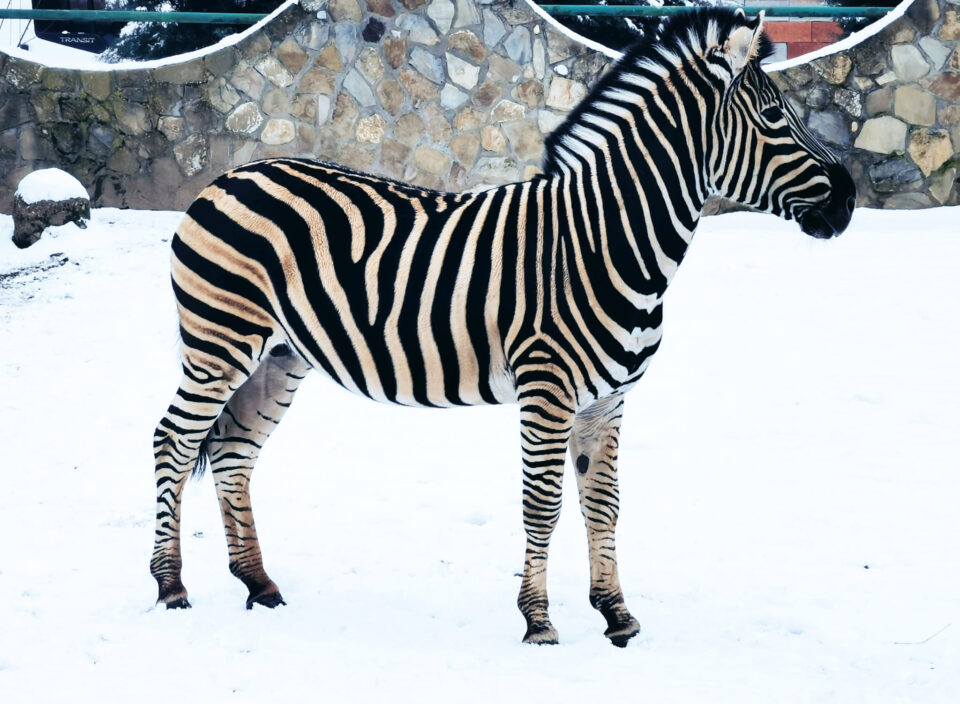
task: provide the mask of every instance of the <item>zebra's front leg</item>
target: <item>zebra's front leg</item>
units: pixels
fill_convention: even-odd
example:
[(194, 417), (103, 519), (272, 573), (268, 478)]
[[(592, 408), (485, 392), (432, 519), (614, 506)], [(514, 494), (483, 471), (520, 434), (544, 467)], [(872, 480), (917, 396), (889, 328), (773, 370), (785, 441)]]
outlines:
[(278, 588), (265, 571), (253, 516), (249, 490), (250, 478), (262, 447), (290, 405), (296, 391), (310, 367), (284, 344), (274, 348), (252, 376), (233, 395), (215, 424), (209, 438), (210, 467), (214, 478), (228, 547), (229, 569), (248, 588), (247, 609), (256, 603), (272, 608), (285, 603)]
[(560, 513), (565, 456), (573, 421), (573, 402), (569, 399), (569, 395), (555, 386), (539, 384), (525, 388), (521, 387), (518, 396), (521, 406), (521, 437), (523, 468), (523, 519), (526, 536), (526, 549), (522, 583), (518, 599), (518, 607), (526, 619), (527, 629), (523, 639), (524, 643), (553, 644), (558, 643), (558, 634), (549, 619), (546, 574), (549, 542)]
[(615, 547), (615, 531), (619, 510), (619, 497), (617, 473), (619, 434), (624, 397), (618, 395), (598, 402), (577, 414), (570, 443), (570, 450), (576, 471), (581, 509), (587, 529), (591, 578), (590, 602), (605, 618), (608, 626), (605, 634), (615, 646), (625, 647), (628, 641), (640, 631), (640, 627), (626, 607), (619, 580)]

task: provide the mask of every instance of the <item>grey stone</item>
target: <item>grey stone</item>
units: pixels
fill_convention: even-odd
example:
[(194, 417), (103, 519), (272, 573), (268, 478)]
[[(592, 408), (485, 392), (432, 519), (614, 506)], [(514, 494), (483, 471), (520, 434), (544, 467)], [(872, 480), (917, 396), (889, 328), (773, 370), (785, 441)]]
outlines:
[(956, 182), (957, 168), (948, 168), (941, 173), (936, 175), (930, 181), (929, 188), (930, 194), (941, 204), (949, 203), (950, 195), (954, 188)]
[(830, 102), (830, 94), (829, 90), (823, 87), (817, 87), (810, 90), (807, 95), (805, 101), (806, 105), (816, 110), (820, 110), (826, 107)]
[(474, 0), (456, 0), (456, 19), (453, 25), (458, 28), (478, 24), (480, 21), (480, 15)]
[(913, 82), (926, 75), (930, 69), (929, 64), (917, 48), (909, 44), (894, 45), (891, 51), (891, 56), (894, 70), (898, 78), (905, 82)]
[(160, 116), (158, 124), (158, 130), (166, 136), (169, 141), (177, 141), (183, 136), (184, 130), (184, 121), (181, 117), (165, 116)]
[(358, 29), (358, 25), (349, 22), (335, 24), (334, 29), (334, 43), (339, 53), (339, 56), (344, 65), (350, 65), (356, 58), (358, 54), (362, 43), (362, 39), (359, 34)]
[(934, 68), (938, 69), (942, 67), (944, 63), (950, 54), (950, 49), (939, 41), (926, 35), (919, 40), (920, 47), (927, 56), (932, 61)]
[(412, 14), (403, 14), (397, 22), (398, 27), (407, 33), (406, 39), (411, 42), (429, 46), (433, 46), (439, 42), (439, 36), (424, 18), (418, 15)]
[(364, 107), (371, 107), (377, 103), (373, 91), (369, 85), (363, 78), (359, 71), (354, 68), (349, 71), (343, 81), (343, 88), (353, 96), (360, 105)]
[(887, 208), (902, 209), (913, 209), (929, 207), (935, 204), (925, 194), (917, 192), (895, 193), (883, 201), (883, 207)]
[(469, 96), (451, 84), (446, 84), (441, 91), (440, 98), (440, 102), (443, 107), (449, 109), (455, 109), (461, 106), (467, 100)]
[(936, 100), (932, 95), (913, 85), (906, 85), (897, 87), (895, 94), (895, 112), (896, 116), (914, 125), (931, 126), (936, 122)]
[(891, 111), (893, 107), (893, 90), (889, 85), (873, 91), (867, 95), (866, 104), (866, 111), (867, 115), (872, 116)]
[(419, 47), (416, 47), (411, 51), (409, 63), (428, 79), (434, 83), (441, 84), (444, 82), (444, 74), (442, 60), (437, 56)]
[(849, 115), (856, 118), (860, 117), (863, 109), (861, 96), (859, 92), (854, 90), (843, 88), (835, 90), (833, 94), (833, 103), (841, 107)]
[(513, 29), (504, 41), (504, 48), (511, 60), (519, 64), (524, 64), (529, 63), (532, 57), (531, 36), (529, 31), (526, 27), (520, 26)]
[(265, 94), (263, 101), (262, 108), (263, 112), (270, 116), (278, 116), (290, 114), (291, 104), (286, 92), (280, 89), (272, 89)]
[(184, 175), (190, 177), (200, 172), (206, 165), (209, 153), (209, 149), (206, 135), (194, 134), (178, 144), (174, 148), (174, 156)]
[(815, 111), (810, 114), (807, 124), (811, 131), (830, 143), (843, 147), (849, 147), (851, 138), (850, 129), (842, 116), (836, 113), (824, 111)]
[(450, 31), (455, 15), (455, 8), (454, 3), (450, 0), (434, 0), (428, 4), (426, 12), (443, 35)]
[(503, 37), (506, 33), (506, 29), (496, 14), (488, 9), (483, 9), (483, 35), (485, 44), (492, 49)]
[(918, 168), (903, 158), (890, 158), (869, 167), (868, 172), (871, 184), (876, 191), (882, 193), (889, 193), (899, 191), (904, 185), (922, 181), (922, 176)]

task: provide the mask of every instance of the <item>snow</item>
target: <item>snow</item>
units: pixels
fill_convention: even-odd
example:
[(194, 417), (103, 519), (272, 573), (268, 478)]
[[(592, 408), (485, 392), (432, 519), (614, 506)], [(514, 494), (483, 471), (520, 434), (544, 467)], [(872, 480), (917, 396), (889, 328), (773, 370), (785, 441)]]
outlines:
[(160, 59), (145, 61), (123, 61), (108, 63), (101, 61), (98, 54), (74, 50), (65, 51), (64, 48), (51, 42), (35, 39), (30, 44), (32, 50), (26, 51), (11, 45), (1, 47), (4, 53), (22, 59), (50, 67), (73, 69), (108, 71), (136, 69), (152, 69), (169, 65), (183, 63), (215, 52), (219, 50), (236, 44), (265, 25), (291, 5), (296, 4), (299, 0), (287, 0), (264, 18), (244, 31), (226, 36), (214, 44), (197, 50)]
[(16, 194), (24, 203), (29, 204), (45, 200), (57, 201), (78, 198), (89, 199), (89, 195), (80, 181), (70, 174), (57, 168), (48, 168), (34, 171), (26, 175), (18, 184)]
[[(244, 611), (245, 588), (229, 574), (212, 480), (189, 483), (184, 506), (184, 578), (195, 608), (178, 613), (153, 608), (156, 587), (148, 572), (155, 513), (150, 437), (178, 382), (176, 323), (168, 276), (169, 241), (181, 214), (95, 209), (88, 229), (55, 228), (22, 256), (61, 252), (45, 266), (30, 266), (0, 274), (0, 438), (5, 482), (0, 497), (0, 685), (4, 701), (56, 702), (93, 696), (110, 701), (289, 701), (306, 697), (355, 702), (619, 701), (952, 704), (960, 687), (960, 471), (960, 364), (958, 209), (903, 212), (857, 210), (850, 231), (832, 242), (813, 241), (774, 217), (735, 213), (705, 220), (667, 298), (664, 342), (647, 376), (628, 397), (621, 447), (620, 571), (627, 602), (644, 629), (624, 651), (605, 642), (602, 618), (589, 607), (586, 549), (573, 476), (567, 476), (564, 510), (551, 549), (550, 594), (559, 647), (522, 646), (523, 620), (514, 606), (523, 554), (516, 406), (440, 411), (388, 407), (355, 397), (313, 374), (268, 445), (254, 476), (254, 503), (268, 570), (290, 605)], [(7, 246), (13, 223), (1, 217), (0, 242)]]

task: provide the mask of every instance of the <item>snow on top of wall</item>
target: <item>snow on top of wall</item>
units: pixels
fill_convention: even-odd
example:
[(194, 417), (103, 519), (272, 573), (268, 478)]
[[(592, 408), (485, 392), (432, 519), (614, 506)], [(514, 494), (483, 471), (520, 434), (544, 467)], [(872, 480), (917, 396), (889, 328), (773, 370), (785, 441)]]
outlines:
[(556, 31), (572, 40), (613, 59), (618, 59), (622, 57), (622, 53), (611, 48), (598, 43), (580, 35), (562, 24), (538, 5), (531, 0), (523, 0), (526, 4), (534, 13), (542, 18)]
[[(113, 63), (99, 61), (98, 55), (81, 52), (87, 55), (79, 60), (75, 55), (65, 56), (61, 52), (45, 47), (41, 50), (38, 42), (31, 43), (32, 51), (26, 51), (16, 48), (5, 49), (0, 52), (23, 60), (53, 68), (76, 69), (99, 71), (108, 71), (158, 68), (164, 66), (186, 62), (236, 44), (260, 29), (289, 7), (298, 4), (298, 0), (287, 0), (264, 18), (244, 31), (225, 37), (215, 44), (193, 51), (165, 58), (146, 61), (124, 61)], [(59, 46), (49, 42), (54, 48)]]
[(886, 15), (862, 29), (853, 33), (841, 40), (821, 49), (781, 62), (765, 64), (763, 67), (766, 72), (776, 72), (791, 68), (843, 51), (847, 51), (878, 33), (903, 16), (907, 9), (915, 0), (903, 0), (900, 4), (890, 10)]
[(16, 194), (24, 203), (29, 204), (41, 201), (58, 201), (79, 198), (89, 199), (89, 195), (80, 181), (67, 172), (54, 168), (47, 168), (34, 171), (25, 176), (19, 183)]

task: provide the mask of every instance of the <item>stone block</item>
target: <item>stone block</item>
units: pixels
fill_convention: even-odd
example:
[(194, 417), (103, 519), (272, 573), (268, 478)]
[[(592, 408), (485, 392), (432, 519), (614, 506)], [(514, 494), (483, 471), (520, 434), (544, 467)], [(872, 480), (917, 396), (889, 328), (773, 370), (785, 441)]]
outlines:
[(302, 93), (318, 93), (327, 95), (331, 95), (335, 92), (336, 78), (336, 74), (324, 68), (315, 66), (307, 71), (301, 79), (296, 89)]
[(377, 114), (373, 114), (359, 120), (356, 131), (356, 138), (358, 142), (364, 142), (377, 144), (381, 143), (385, 135), (387, 127), (387, 123), (383, 117)]
[(165, 65), (157, 68), (153, 70), (153, 76), (156, 81), (176, 84), (180, 85), (185, 84), (198, 84), (204, 81), (204, 65), (202, 57), (188, 61)]
[(503, 123), (502, 129), (506, 135), (515, 154), (521, 159), (527, 161), (538, 160), (543, 156), (544, 148), (543, 138), (536, 124), (529, 120), (519, 120), (511, 122)]
[(252, 100), (259, 100), (262, 94), (265, 83), (263, 77), (247, 64), (241, 62), (234, 71), (230, 79), (230, 83), (241, 92), (246, 94)]
[(897, 88), (895, 94), (895, 115), (913, 125), (930, 126), (934, 125), (936, 118), (936, 100), (932, 95), (913, 85), (904, 85)]
[(570, 110), (586, 97), (588, 91), (586, 85), (577, 81), (573, 81), (562, 77), (555, 77), (551, 80), (546, 99), (546, 106), (560, 110)]
[(842, 85), (845, 81), (851, 70), (852, 66), (852, 62), (849, 56), (844, 53), (837, 53), (820, 60), (815, 63), (816, 67), (826, 81), (833, 85)]
[(359, 116), (359, 110), (355, 101), (345, 92), (341, 91), (337, 96), (334, 104), (333, 113), (330, 122), (331, 127), (337, 135), (344, 139), (353, 135), (354, 130), (354, 126)]
[(930, 66), (919, 50), (915, 46), (908, 44), (901, 44), (891, 47), (891, 57), (894, 71), (900, 80), (906, 82), (913, 82), (918, 80), (929, 73)]
[(450, 140), (450, 148), (454, 155), (460, 163), (468, 166), (472, 164), (478, 153), (480, 145), (480, 141), (474, 135), (459, 135)]
[(102, 71), (84, 71), (80, 73), (81, 83), (84, 91), (91, 97), (101, 101), (107, 100), (111, 93), (111, 76), (110, 72)]
[(338, 50), (335, 44), (329, 44), (322, 49), (317, 55), (315, 62), (315, 66), (319, 66), (328, 69), (333, 72), (338, 73), (343, 70), (343, 64)]
[(468, 62), (449, 52), (446, 53), (447, 72), (450, 80), (456, 84), (468, 90), (474, 88), (477, 84), (479, 77), (479, 67)]
[(465, 132), (479, 129), (485, 123), (485, 114), (469, 107), (465, 107), (458, 112), (454, 119), (454, 128), (459, 132)]
[(462, 105), (467, 100), (469, 96), (452, 84), (448, 83), (441, 89), (440, 102), (445, 109), (454, 110)]
[(951, 201), (951, 193), (955, 193), (957, 170), (956, 168), (951, 167), (936, 175), (930, 179), (929, 188), (930, 193), (939, 204), (949, 204)]
[(491, 122), (506, 122), (521, 119), (525, 116), (525, 108), (521, 105), (515, 102), (508, 100), (501, 100), (494, 108), (491, 114)]
[(403, 179), (406, 168), (411, 152), (411, 148), (401, 142), (391, 139), (385, 139), (382, 145), (381, 152), (381, 167), (387, 176), (397, 179)]
[(450, 156), (444, 153), (425, 145), (420, 145), (414, 152), (413, 162), (415, 166), (423, 170), (436, 175), (441, 175), (446, 171), (450, 164)]
[(260, 138), (263, 143), (269, 145), (280, 145), (292, 142), (296, 137), (296, 130), (292, 121), (285, 119), (272, 118), (268, 120), (261, 133)]
[(405, 96), (400, 86), (396, 81), (390, 80), (384, 80), (379, 83), (376, 88), (377, 97), (381, 106), (391, 115), (396, 116), (400, 114), (403, 108)]
[(178, 144), (174, 148), (174, 157), (185, 176), (190, 177), (202, 171), (207, 162), (209, 154), (209, 148), (206, 135), (194, 134)]
[(938, 69), (942, 67), (947, 58), (950, 54), (950, 49), (941, 42), (934, 38), (929, 36), (924, 36), (918, 42), (920, 47), (933, 64), (934, 69)]
[(922, 182), (922, 176), (920, 170), (906, 159), (894, 157), (879, 162), (869, 167), (868, 172), (872, 188), (879, 193), (890, 193), (898, 191), (907, 185)]
[(269, 55), (258, 60), (255, 64), (255, 69), (277, 87), (285, 87), (289, 85), (293, 82), (293, 77), (290, 73), (279, 61), (276, 57)]
[(893, 97), (894, 93), (891, 86), (886, 86), (870, 92), (867, 96), (865, 105), (867, 116), (874, 116), (883, 113), (888, 113), (892, 111), (893, 107)]
[(505, 136), (501, 129), (495, 126), (485, 126), (481, 131), (481, 139), (480, 143), (485, 150), (496, 153), (502, 153), (506, 151), (507, 144)]
[(403, 14), (397, 22), (397, 27), (404, 31), (406, 40), (415, 43), (429, 46), (433, 46), (439, 42), (439, 36), (426, 19), (416, 14)]
[(396, 13), (394, 8), (391, 3), (391, 0), (365, 0), (368, 9), (371, 13), (379, 15), (383, 17), (393, 17)]
[(394, 68), (398, 68), (406, 63), (406, 55), (407, 45), (406, 40), (389, 38), (383, 41), (383, 47), (384, 57), (389, 65)]
[(425, 127), (422, 119), (416, 113), (407, 113), (398, 119), (394, 125), (393, 131), (396, 138), (402, 143), (408, 146), (412, 146), (416, 144), (425, 133)]
[(439, 30), (441, 34), (446, 34), (452, 26), (455, 14), (455, 8), (454, 3), (450, 0), (434, 0), (427, 5), (426, 15), (427, 14)]
[(276, 49), (276, 53), (277, 57), (283, 65), (292, 75), (296, 75), (305, 65), (308, 59), (307, 53), (291, 38), (287, 36)]
[(383, 77), (385, 70), (378, 51), (372, 47), (367, 47), (361, 52), (358, 64), (361, 71), (370, 81), (374, 83)]
[(432, 82), (436, 84), (440, 84), (444, 83), (444, 73), (442, 61), (439, 57), (419, 47), (415, 47), (411, 52), (410, 59), (410, 64), (425, 77)]
[(362, 12), (357, 0), (329, 0), (327, 9), (332, 19), (336, 22), (350, 21), (357, 22), (361, 21), (362, 17)]
[(418, 108), (423, 104), (437, 98), (439, 91), (432, 83), (418, 73), (410, 69), (404, 69), (399, 72), (399, 80), (401, 84), (410, 96), (413, 107)]
[(490, 107), (503, 96), (503, 91), (499, 85), (488, 79), (481, 83), (474, 92), (472, 98), (472, 102), (474, 106), (485, 109)]
[(960, 12), (953, 9), (945, 10), (943, 22), (938, 33), (938, 37), (943, 40), (950, 41), (955, 41), (960, 40)]
[(264, 120), (257, 104), (253, 102), (246, 102), (237, 107), (226, 119), (225, 125), (229, 131), (246, 134), (252, 134), (256, 132)]
[(919, 129), (912, 133), (908, 150), (911, 157), (920, 169), (924, 176), (928, 176), (954, 155), (953, 148), (949, 134), (946, 130), (931, 130)]
[(273, 117), (286, 115), (290, 114), (291, 108), (291, 104), (286, 91), (276, 88), (268, 91), (264, 96), (262, 106), (262, 111), (269, 116)]
[(534, 80), (529, 80), (518, 85), (514, 90), (514, 96), (526, 107), (531, 110), (536, 109), (542, 102), (544, 95), (543, 86), (541, 82)]
[(946, 71), (935, 77), (926, 79), (922, 83), (924, 88), (951, 103), (956, 104), (960, 103), (960, 73), (946, 72)]
[(448, 50), (456, 52), (468, 58), (474, 63), (479, 64), (484, 61), (487, 55), (487, 51), (482, 42), (472, 31), (466, 30), (462, 30), (451, 34), (448, 38)]
[(343, 87), (361, 106), (368, 107), (373, 107), (376, 103), (376, 99), (370, 86), (364, 79), (358, 70), (354, 68), (348, 72), (343, 81)]
[(883, 154), (904, 153), (907, 130), (907, 125), (894, 117), (886, 116), (869, 119), (865, 122), (854, 144), (856, 148)]

